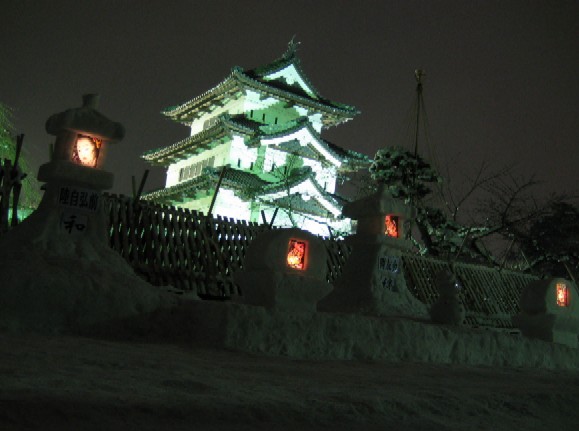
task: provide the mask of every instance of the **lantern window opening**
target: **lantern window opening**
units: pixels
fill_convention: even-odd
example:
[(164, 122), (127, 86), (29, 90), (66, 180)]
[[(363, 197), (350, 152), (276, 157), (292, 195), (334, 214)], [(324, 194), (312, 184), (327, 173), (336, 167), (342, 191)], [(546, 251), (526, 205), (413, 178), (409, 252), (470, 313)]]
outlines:
[(385, 235), (390, 236), (388, 237), (398, 238), (400, 233), (399, 228), (399, 217), (394, 215), (386, 215), (385, 218), (384, 227), (384, 231)]
[(570, 306), (569, 305), (569, 290), (566, 284), (564, 283), (557, 283), (556, 286), (556, 300), (557, 306), (564, 307)]
[(306, 241), (295, 239), (290, 239), (288, 247), (287, 260), (287, 265), (291, 268), (300, 270), (304, 270), (306, 265), (307, 243)]
[(72, 153), (72, 160), (74, 163), (89, 167), (96, 167), (103, 141), (95, 137), (79, 134), (73, 146)]

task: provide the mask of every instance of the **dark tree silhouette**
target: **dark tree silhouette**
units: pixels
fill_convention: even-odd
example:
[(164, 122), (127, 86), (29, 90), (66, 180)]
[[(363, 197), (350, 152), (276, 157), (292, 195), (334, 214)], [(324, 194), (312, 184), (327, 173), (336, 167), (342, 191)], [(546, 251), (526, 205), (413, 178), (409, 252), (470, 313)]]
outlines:
[(546, 212), (529, 224), (526, 230), (515, 230), (514, 234), (521, 249), (524, 254), (531, 269), (542, 274), (572, 278), (579, 276), (579, 209), (568, 202), (555, 202), (548, 207)]

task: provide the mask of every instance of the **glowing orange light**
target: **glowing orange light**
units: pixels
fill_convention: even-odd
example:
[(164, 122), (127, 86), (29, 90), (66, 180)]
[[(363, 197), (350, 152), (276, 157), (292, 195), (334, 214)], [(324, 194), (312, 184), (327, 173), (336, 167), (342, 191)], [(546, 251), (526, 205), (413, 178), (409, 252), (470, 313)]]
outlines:
[(289, 247), (287, 257), (287, 263), (289, 267), (294, 269), (305, 270), (306, 247), (307, 245), (305, 241), (299, 241), (292, 238), (289, 243)]
[(386, 215), (385, 220), (385, 233), (386, 235), (391, 237), (398, 238), (399, 237), (399, 233), (398, 224), (399, 221), (397, 216), (390, 215)]
[(569, 291), (567, 287), (564, 283), (557, 283), (556, 286), (556, 299), (557, 305), (563, 307), (567, 307), (569, 304)]
[(79, 135), (73, 147), (72, 157), (72, 161), (83, 166), (96, 167), (99, 154), (102, 144), (102, 140), (92, 137), (83, 135)]

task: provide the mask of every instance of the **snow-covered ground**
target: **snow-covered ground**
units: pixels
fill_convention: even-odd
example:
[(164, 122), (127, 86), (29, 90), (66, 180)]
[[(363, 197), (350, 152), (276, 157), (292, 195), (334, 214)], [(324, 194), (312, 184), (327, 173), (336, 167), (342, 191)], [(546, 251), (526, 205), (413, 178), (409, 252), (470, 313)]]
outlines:
[(200, 348), (189, 343), (175, 342), (141, 342), (66, 336), (2, 334), (0, 340), (0, 429), (5, 430), (256, 430), (308, 430), (321, 429), (346, 430), (574, 430), (579, 422), (579, 375), (575, 372), (532, 369), (423, 364), (406, 360), (397, 362), (348, 360), (300, 360), (251, 354), (221, 349)]
[[(0, 430), (191, 430), (293, 430), (297, 429), (368, 430), (574, 430), (579, 422), (579, 350), (504, 334), (478, 333), (468, 342), (470, 332), (400, 319), (381, 319), (335, 315), (291, 316), (235, 304), (190, 302), (173, 309), (125, 319), (83, 330), (84, 335), (58, 335), (0, 332)], [(523, 357), (544, 357), (540, 366), (498, 366), (493, 356), (508, 364), (498, 349), (505, 346), (513, 357), (516, 343), (522, 344)], [(472, 348), (484, 339), (481, 350), (491, 350), (480, 361), (494, 365), (472, 365), (464, 346)], [(416, 346), (447, 354), (417, 355)], [(385, 344), (375, 348), (363, 347), (372, 341)], [(377, 335), (382, 330), (395, 331), (395, 336)], [(447, 341), (454, 349), (441, 346)], [(360, 336), (369, 331), (375, 336)]]
[(579, 349), (523, 338), (517, 335), (436, 325), (415, 319), (323, 313), (304, 314), (271, 312), (259, 307), (230, 303), (180, 299), (140, 281), (116, 254), (82, 252), (89, 257), (79, 263), (72, 254), (80, 251), (62, 242), (49, 242), (50, 252), (41, 253), (38, 244), (14, 237), (2, 243), (9, 252), (0, 257), (0, 430), (275, 430), (513, 430), (575, 430), (579, 421)]

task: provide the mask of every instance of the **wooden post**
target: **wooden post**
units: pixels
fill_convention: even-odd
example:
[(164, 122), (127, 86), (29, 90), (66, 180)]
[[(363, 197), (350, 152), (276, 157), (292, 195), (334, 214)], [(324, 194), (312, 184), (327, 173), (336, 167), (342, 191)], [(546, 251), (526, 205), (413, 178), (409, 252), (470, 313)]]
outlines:
[(270, 220), (269, 227), (271, 229), (273, 228), (273, 224), (277, 215), (278, 211), (279, 211), (279, 207), (276, 207), (276, 208), (272, 216), (272, 219)]
[(17, 136), (17, 142), (15, 159), (13, 167), (15, 170), (18, 165), (19, 159), (21, 152), (22, 146), (23, 144), (24, 134), (21, 134)]
[(149, 173), (149, 169), (145, 170), (145, 171), (141, 180), (137, 194), (135, 198), (135, 202), (136, 201), (140, 200), (141, 195)]
[(211, 217), (212, 213), (216, 200), (222, 181), (226, 171), (228, 167), (228, 165), (224, 165), (221, 171), (212, 199), (207, 215), (207, 217)]
[(261, 215), (263, 224), (266, 225), (268, 224), (267, 221), (265, 214), (265, 211), (263, 210), (261, 210)]
[(24, 138), (24, 134), (17, 135), (17, 143), (16, 150), (15, 159), (10, 177), (12, 192), (12, 209), (11, 226), (13, 227), (18, 225), (18, 204), (21, 190), (22, 186), (21, 180), (25, 178), (26, 174), (20, 175), (20, 172), (18, 168), (18, 164), (21, 153)]
[(330, 226), (328, 225), (326, 225), (330, 236), (330, 239), (333, 240), (334, 238), (333, 232)]

